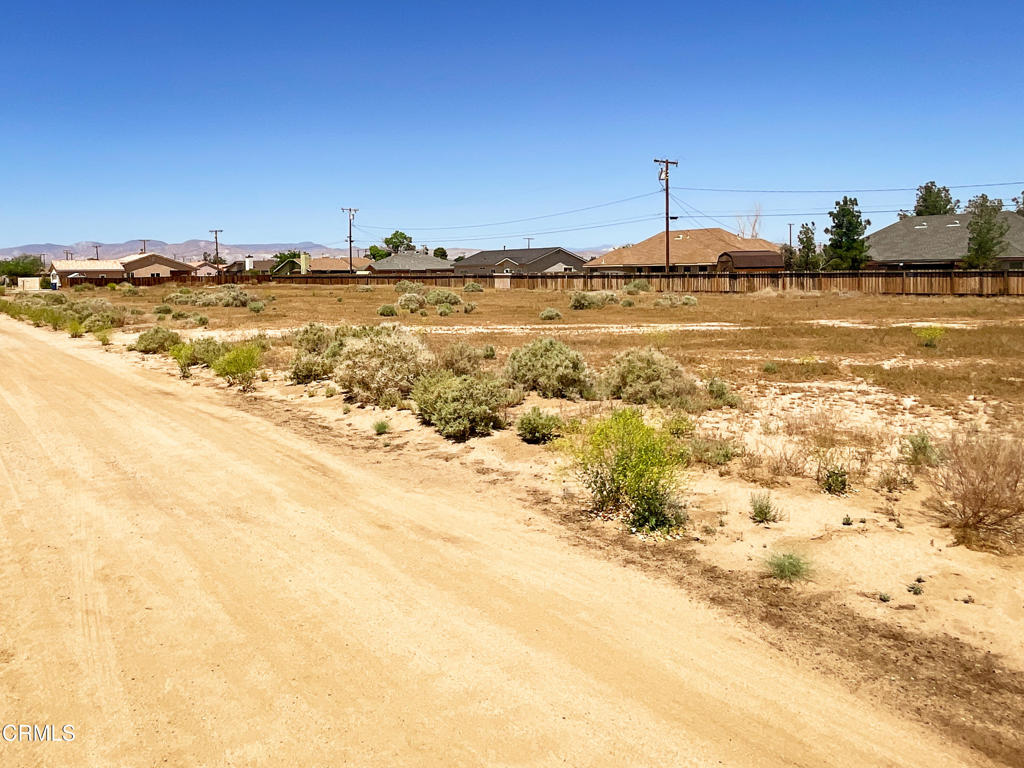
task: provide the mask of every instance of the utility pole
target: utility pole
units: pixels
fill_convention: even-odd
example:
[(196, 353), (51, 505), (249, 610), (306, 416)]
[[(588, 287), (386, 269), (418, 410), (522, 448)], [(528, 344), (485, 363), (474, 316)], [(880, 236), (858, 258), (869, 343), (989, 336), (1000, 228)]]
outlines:
[(527, 242), (527, 249), (529, 249), (531, 245), (533, 239), (536, 239), (532, 237), (524, 237), (524, 238)]
[(64, 255), (66, 260), (71, 258), (72, 252), (70, 249), (63, 249)]
[(214, 235), (215, 241), (215, 262), (218, 263), (220, 262), (219, 255), (219, 234), (224, 230), (220, 229), (212, 229), (208, 231)]
[(348, 236), (347, 240), (349, 248), (349, 262), (350, 272), (354, 272), (353, 261), (353, 250), (352, 227), (355, 214), (359, 209), (342, 207), (340, 210), (348, 213)]
[(789, 229), (789, 245), (792, 249), (792, 233), (794, 224), (793, 223), (789, 223), (788, 225)]
[(670, 270), (670, 208), (669, 185), (669, 166), (678, 166), (678, 162), (665, 159), (654, 159), (654, 162), (663, 166), (659, 174), (659, 180), (664, 181), (665, 197), (665, 271), (667, 275)]
[(98, 255), (99, 245), (94, 245), (92, 246), (94, 249), (95, 257), (98, 261)]
[(142, 239), (142, 247), (140, 251), (140, 253), (145, 253), (146, 251), (146, 245), (148, 241), (147, 239)]

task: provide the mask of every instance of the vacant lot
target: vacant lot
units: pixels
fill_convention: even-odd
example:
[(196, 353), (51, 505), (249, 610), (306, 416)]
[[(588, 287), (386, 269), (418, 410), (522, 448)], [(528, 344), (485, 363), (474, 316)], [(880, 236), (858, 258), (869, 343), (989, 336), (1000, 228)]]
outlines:
[[(400, 298), (393, 288), (248, 287), (237, 307), (195, 305), (172, 288), (68, 293), (72, 301), (104, 299), (124, 311), (125, 325), (113, 330), (105, 356), (93, 336), (75, 340), (28, 328), (20, 361), (55, 344), (71, 356), (123, 373), (144, 367), (147, 385), (213, 406), (224, 381), (196, 362), (188, 381), (175, 381), (180, 365), (166, 356), (127, 353), (125, 347), (158, 323), (188, 339), (208, 337), (231, 342), (265, 333), (254, 395), (226, 401), (258, 421), (269, 455), (281, 429), (339, 453), (313, 475), (345, 478), (346, 525), (379, 524), (382, 540), (427, 525), (446, 544), (532, 549), (537, 533), (575, 542), (618, 574), (620, 568), (709, 604), (757, 638), (858, 692), (858, 701), (882, 702), (900, 715), (939, 729), (948, 749), (955, 743), (1003, 764), (1017, 765), (1024, 756), (1018, 717), (1024, 703), (1024, 595), (1020, 589), (1024, 560), (1014, 546), (964, 540), (935, 513), (941, 477), (957, 435), (1020, 439), (1024, 417), (1024, 304), (1021, 300), (794, 295), (696, 296), (697, 304), (641, 291), (596, 309), (572, 310), (567, 294), (527, 291), (463, 293), (448, 315), (434, 307), (382, 318), (377, 309)], [(461, 442), (446, 440), (417, 418), (405, 392), (384, 406), (346, 389), (350, 380), (326, 370), (296, 380), (295, 368), (310, 335), (293, 333), (313, 320), (334, 327), (398, 322), (446, 364), (503, 376), (515, 351), (538, 336), (555, 337), (579, 351), (595, 378), (605, 382), (618, 353), (650, 347), (679, 364), (698, 389), (680, 400), (639, 405), (648, 423), (665, 426), (687, 458), (677, 476), (685, 526), (666, 535), (632, 533), (615, 515), (594, 515), (588, 493), (572, 469), (571, 444), (595, 422), (623, 405), (603, 388), (581, 400), (523, 392), (500, 408), (499, 420), (514, 426), (533, 406), (558, 417), (567, 436), (551, 445), (525, 444), (511, 428)], [(236, 498), (226, 467), (239, 465), (233, 440), (252, 441), (216, 420), (217, 446), (191, 446), (185, 411), (175, 412), (174, 439), (153, 430), (140, 438), (173, 451), (176, 467), (190, 450), (214, 459), (220, 492)], [(843, 741), (832, 755), (729, 756), (728, 764), (782, 764), (791, 758), (819, 764), (873, 763)], [(770, 578), (768, 564), (783, 556), (808, 567), (795, 582)], [(611, 644), (639, 629), (589, 612), (584, 624), (609, 626)], [(532, 588), (517, 591), (523, 606), (496, 599), (529, 624)], [(322, 488), (303, 497), (311, 510), (342, 501)], [(347, 350), (359, 349), (361, 336), (329, 331)], [(694, 661), (706, 675), (724, 659), (720, 653)], [(253, 465), (273, 483), (290, 484), (268, 465)], [(307, 450), (289, 442), (288, 473)], [(207, 442), (214, 425), (201, 419), (193, 428)], [(545, 323), (538, 315), (549, 306), (562, 317)], [(243, 522), (252, 535), (267, 522), (262, 519)], [(540, 554), (531, 579), (545, 581)], [(293, 537), (307, 525), (297, 509)], [(665, 605), (668, 637), (678, 631)], [(289, 510), (291, 499), (279, 493), (272, 497)], [(597, 599), (610, 587), (598, 576)], [(196, 499), (172, 507), (185, 511), (201, 501)], [(575, 762), (597, 762), (578, 752)], [(910, 760), (934, 764), (935, 755)]]

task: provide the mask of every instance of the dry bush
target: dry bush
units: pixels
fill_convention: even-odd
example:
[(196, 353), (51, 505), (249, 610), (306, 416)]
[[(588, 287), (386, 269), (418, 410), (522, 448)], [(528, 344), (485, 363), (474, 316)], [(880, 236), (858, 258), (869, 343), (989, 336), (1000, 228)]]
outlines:
[(438, 364), (443, 368), (457, 375), (471, 375), (479, 371), (483, 355), (482, 351), (463, 341), (457, 341), (444, 349), (438, 356)]
[(506, 370), (507, 379), (511, 382), (550, 398), (559, 397), (573, 399), (590, 395), (592, 390), (590, 373), (582, 355), (561, 342), (550, 338), (539, 338), (513, 351), (509, 357)]
[(675, 360), (652, 348), (631, 349), (618, 354), (604, 373), (601, 384), (609, 397), (620, 398), (628, 404), (667, 403), (676, 401), (681, 397), (694, 394), (696, 390), (696, 383), (684, 373), (683, 369)]
[(946, 446), (944, 463), (931, 474), (937, 494), (931, 501), (932, 508), (952, 530), (957, 543), (974, 548), (1004, 550), (1019, 544), (1024, 536), (1024, 443), (1019, 439), (994, 435), (971, 434), (954, 437)]
[(337, 384), (358, 402), (373, 403), (382, 407), (398, 406), (409, 394), (416, 380), (427, 368), (430, 362), (430, 355), (420, 340), (403, 331), (393, 328), (382, 328), (356, 336), (345, 347), (339, 356), (334, 378)]

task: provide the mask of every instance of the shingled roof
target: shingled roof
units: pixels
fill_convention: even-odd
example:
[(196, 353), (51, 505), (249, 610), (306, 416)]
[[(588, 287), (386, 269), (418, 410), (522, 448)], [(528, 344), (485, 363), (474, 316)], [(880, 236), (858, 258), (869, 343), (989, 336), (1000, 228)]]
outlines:
[[(870, 247), (868, 255), (872, 261), (885, 264), (912, 263), (920, 264), (953, 263), (966, 257), (969, 235), (967, 226), (972, 218), (972, 214), (952, 214), (948, 215), (912, 216), (896, 222), (866, 237)], [(1014, 261), (1024, 260), (1024, 217), (1009, 211), (1002, 211), (999, 218), (1010, 226), (1005, 237), (1007, 248), (999, 259)]]
[(449, 261), (432, 256), (409, 251), (397, 253), (371, 263), (368, 267), (371, 271), (420, 272), (453, 271), (454, 267)]
[(538, 260), (554, 252), (563, 252), (583, 262), (582, 258), (561, 247), (538, 247), (534, 248), (528, 248), (489, 250), (480, 251), (464, 258), (459, 262), (460, 266), (495, 266), (504, 261), (510, 261), (517, 265), (525, 265)]
[[(744, 238), (720, 228), (704, 228), (700, 229), (670, 231), (670, 264), (679, 266), (716, 265), (720, 254), (729, 251), (775, 251), (777, 246), (763, 239)], [(664, 266), (665, 260), (665, 233), (661, 232), (639, 243), (614, 250), (587, 263), (584, 268), (613, 268), (617, 266), (646, 267)]]

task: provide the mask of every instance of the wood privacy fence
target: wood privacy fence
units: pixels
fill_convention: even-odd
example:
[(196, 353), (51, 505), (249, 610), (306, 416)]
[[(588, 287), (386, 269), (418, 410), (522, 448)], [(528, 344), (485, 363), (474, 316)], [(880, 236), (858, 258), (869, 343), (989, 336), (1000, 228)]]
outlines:
[[(208, 286), (231, 283), (241, 284), (318, 285), (391, 285), (401, 280), (410, 280), (437, 287), (460, 288), (471, 281), (493, 290), (497, 282), (503, 287), (507, 283), (511, 288), (566, 291), (619, 290), (632, 280), (646, 279), (654, 291), (686, 293), (751, 293), (764, 290), (786, 291), (851, 292), (887, 295), (923, 295), (1024, 296), (1024, 270), (996, 271), (930, 271), (791, 272), (764, 273), (650, 274), (606, 274), (596, 273), (497, 275), (408, 274), (364, 275), (359, 274), (274, 276), (262, 274), (238, 274), (211, 276), (134, 277), (127, 281), (137, 286), (154, 286), (168, 283), (192, 286)], [(64, 281), (70, 286), (85, 283), (104, 286), (114, 281), (109, 278), (71, 277)]]

